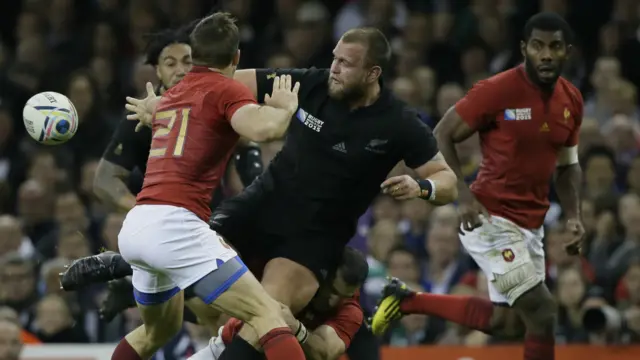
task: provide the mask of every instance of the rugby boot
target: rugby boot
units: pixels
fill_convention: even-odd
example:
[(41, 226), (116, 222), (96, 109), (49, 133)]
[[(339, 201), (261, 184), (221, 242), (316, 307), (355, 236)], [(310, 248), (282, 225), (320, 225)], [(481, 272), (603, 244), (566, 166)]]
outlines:
[(400, 319), (403, 315), (400, 310), (400, 305), (403, 300), (415, 294), (415, 292), (409, 289), (405, 283), (396, 278), (390, 278), (388, 283), (384, 288), (382, 292), (382, 296), (375, 310), (373, 315), (370, 319), (370, 326), (374, 335), (379, 336), (384, 334), (387, 330), (390, 324), (395, 321)]
[(117, 279), (109, 282), (108, 285), (107, 298), (103, 301), (99, 310), (100, 317), (107, 322), (112, 321), (117, 315), (125, 310), (136, 306), (136, 302), (133, 293), (134, 288), (129, 278), (124, 278), (122, 279)]
[(129, 264), (125, 262), (121, 255), (112, 251), (107, 251), (99, 254), (75, 260), (64, 272), (60, 274), (60, 283), (62, 288), (66, 291), (74, 291), (95, 283), (104, 283), (108, 281), (125, 277), (132, 274), (132, 270)]

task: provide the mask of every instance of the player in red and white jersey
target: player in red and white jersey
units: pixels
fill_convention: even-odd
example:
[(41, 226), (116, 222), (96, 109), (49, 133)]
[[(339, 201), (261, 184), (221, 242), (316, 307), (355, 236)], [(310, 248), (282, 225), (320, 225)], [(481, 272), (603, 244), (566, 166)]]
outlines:
[[(222, 311), (247, 323), (256, 331), (268, 359), (304, 360), (304, 353), (282, 316), (280, 304), (271, 298), (237, 255), (207, 223), (210, 213), (209, 204), (213, 190), (218, 186), (240, 134), (253, 141), (263, 141), (283, 136), (297, 107), (298, 82), (292, 89), (290, 76), (279, 78), (274, 83), (272, 95), (265, 100), (266, 106), (258, 106), (249, 88), (232, 79), (239, 60), (239, 33), (234, 21), (227, 13), (216, 13), (201, 20), (190, 35), (194, 67), (182, 81), (164, 93), (153, 118), (153, 138), (142, 191), (138, 194), (136, 206), (128, 213), (119, 235), (119, 248), (124, 259), (132, 266), (134, 293), (144, 324), (129, 334), (119, 343), (112, 356), (113, 360), (135, 360), (148, 359), (181, 329), (185, 289), (189, 288), (197, 296), (188, 301), (200, 319), (208, 319)], [(153, 94), (153, 89), (149, 84), (148, 91)]]
[[(328, 281), (324, 282), (308, 305), (295, 317), (291, 313), (288, 308), (283, 305), (286, 321), (297, 336), (308, 359), (315, 359), (319, 360), (336, 359), (343, 355), (363, 323), (363, 313), (359, 301), (359, 290), (367, 277), (368, 271), (368, 265), (363, 254), (347, 245), (343, 252), (341, 264)], [(196, 360), (223, 360), (222, 353), (227, 349), (242, 347), (243, 360), (264, 360), (264, 354), (256, 349), (258, 342), (251, 329), (245, 329), (242, 322), (234, 318), (230, 318), (224, 326), (219, 329), (218, 335), (210, 340), (209, 345), (196, 353), (189, 359)], [(232, 341), (238, 339), (234, 336), (243, 332), (247, 341)]]
[[(525, 337), (524, 360), (552, 360), (554, 356), (554, 325), (556, 312), (553, 297), (545, 285), (545, 267), (542, 226), (548, 207), (549, 182), (555, 173), (555, 184), (568, 229), (573, 233), (573, 241), (567, 245), (567, 251), (577, 255), (584, 230), (580, 221), (579, 192), (581, 177), (577, 147), (583, 109), (583, 101), (579, 90), (560, 75), (570, 50), (571, 30), (563, 18), (554, 13), (541, 13), (532, 17), (525, 26), (525, 39), (521, 43), (524, 64), (477, 83), (464, 98), (448, 111), (435, 129), (441, 151), (459, 179), (463, 178), (454, 145), (479, 132), (483, 159), (477, 179), (469, 188), (462, 182), (459, 188), (462, 244), (487, 276), (491, 302), (478, 298), (415, 293), (395, 279), (387, 286), (379, 308), (373, 318), (373, 330), (378, 333), (383, 331), (390, 321), (405, 313), (417, 313), (433, 315), (488, 333)], [(506, 326), (505, 317), (516, 312), (522, 322)]]

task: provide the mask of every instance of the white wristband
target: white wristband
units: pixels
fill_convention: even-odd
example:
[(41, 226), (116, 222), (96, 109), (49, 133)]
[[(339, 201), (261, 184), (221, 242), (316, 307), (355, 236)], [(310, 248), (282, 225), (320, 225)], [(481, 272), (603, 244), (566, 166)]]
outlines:
[(302, 344), (306, 342), (308, 338), (308, 331), (304, 325), (299, 321), (298, 322), (298, 328), (296, 332), (295, 333), (295, 337), (297, 338), (298, 342)]
[(431, 184), (432, 189), (428, 199), (429, 201), (433, 201), (436, 197), (436, 187), (435, 182), (429, 179), (425, 179)]

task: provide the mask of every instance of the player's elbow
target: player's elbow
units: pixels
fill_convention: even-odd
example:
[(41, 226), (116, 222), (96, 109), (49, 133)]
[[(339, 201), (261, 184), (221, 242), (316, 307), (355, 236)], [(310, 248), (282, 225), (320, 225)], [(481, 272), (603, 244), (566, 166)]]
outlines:
[(267, 106), (247, 105), (238, 109), (231, 119), (231, 125), (238, 134), (251, 141), (260, 143), (282, 138), (286, 132), (292, 115), (286, 111)]
[(265, 142), (276, 140), (284, 137), (287, 127), (283, 126), (279, 122), (275, 121), (266, 121), (258, 128), (257, 128), (253, 135), (252, 141), (260, 143)]

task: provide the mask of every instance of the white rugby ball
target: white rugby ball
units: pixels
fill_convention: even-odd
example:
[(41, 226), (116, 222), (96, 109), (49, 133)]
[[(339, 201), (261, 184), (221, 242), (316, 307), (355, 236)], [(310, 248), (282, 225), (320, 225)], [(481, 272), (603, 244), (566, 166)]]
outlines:
[(66, 96), (59, 93), (49, 91), (39, 93), (33, 96), (28, 100), (23, 109), (23, 119), (26, 130), (33, 139), (43, 144), (50, 145), (60, 144), (64, 143), (73, 137), (77, 131), (78, 125), (78, 117), (77, 112), (73, 104)]

